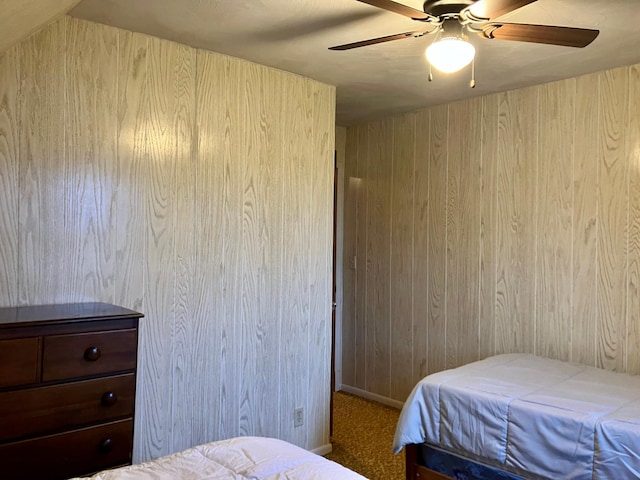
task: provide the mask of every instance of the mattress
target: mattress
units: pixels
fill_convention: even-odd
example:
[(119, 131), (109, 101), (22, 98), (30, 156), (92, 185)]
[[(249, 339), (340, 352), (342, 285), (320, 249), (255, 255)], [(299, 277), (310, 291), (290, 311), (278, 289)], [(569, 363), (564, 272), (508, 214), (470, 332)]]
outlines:
[(93, 480), (195, 480), (200, 479), (213, 480), (334, 480), (366, 480), (364, 477), (336, 463), (291, 444), (277, 439), (256, 437), (240, 437), (206, 444), (148, 462), (101, 472), (89, 478)]
[(640, 478), (640, 377), (605, 371), (591, 367), (528, 355), (508, 353), (428, 376), (417, 384), (403, 407), (395, 435), (393, 449), (397, 453), (407, 444), (427, 443), (464, 456), (529, 478), (584, 479)]

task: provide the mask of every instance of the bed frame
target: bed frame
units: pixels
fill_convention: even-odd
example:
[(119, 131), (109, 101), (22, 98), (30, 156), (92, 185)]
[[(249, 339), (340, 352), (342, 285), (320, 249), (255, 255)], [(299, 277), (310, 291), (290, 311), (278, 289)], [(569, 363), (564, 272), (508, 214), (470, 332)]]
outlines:
[(468, 478), (478, 480), (484, 479), (503, 480), (524, 480), (521, 474), (510, 473), (495, 467), (478, 463), (472, 460), (464, 458), (453, 453), (448, 453), (425, 444), (410, 444), (405, 446), (406, 480), (455, 480), (455, 478)]
[(428, 468), (427, 468), (419, 463), (419, 445), (415, 444), (409, 444), (405, 446), (406, 476), (406, 480), (454, 480), (449, 477)]

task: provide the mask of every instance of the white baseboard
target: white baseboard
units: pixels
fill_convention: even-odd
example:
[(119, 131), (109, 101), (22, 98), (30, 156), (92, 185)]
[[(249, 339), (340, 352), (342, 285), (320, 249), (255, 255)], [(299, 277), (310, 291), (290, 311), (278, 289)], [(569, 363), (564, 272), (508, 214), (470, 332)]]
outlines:
[(392, 407), (399, 409), (402, 409), (404, 402), (402, 402), (386, 397), (343, 384), (338, 386), (337, 390), (352, 394), (370, 400)]
[(332, 445), (330, 444), (326, 444), (310, 451), (313, 453), (323, 456), (328, 454), (332, 452)]

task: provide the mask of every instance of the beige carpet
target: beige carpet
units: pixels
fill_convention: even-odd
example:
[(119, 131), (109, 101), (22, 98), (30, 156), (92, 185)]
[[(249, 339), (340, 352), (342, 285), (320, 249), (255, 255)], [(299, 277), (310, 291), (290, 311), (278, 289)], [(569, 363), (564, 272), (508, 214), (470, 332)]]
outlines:
[(374, 402), (342, 392), (335, 392), (334, 397), (334, 429), (332, 439), (333, 452), (326, 457), (351, 469), (372, 480), (401, 480), (405, 478), (404, 453), (393, 455), (392, 450), (392, 443), (399, 414), (399, 410)]

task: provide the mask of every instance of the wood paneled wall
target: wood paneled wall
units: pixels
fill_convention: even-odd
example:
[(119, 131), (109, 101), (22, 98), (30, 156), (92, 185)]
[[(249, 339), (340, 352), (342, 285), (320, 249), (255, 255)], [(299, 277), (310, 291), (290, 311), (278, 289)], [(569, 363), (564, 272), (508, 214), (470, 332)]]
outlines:
[[(144, 312), (140, 339), (135, 461), (141, 461), (208, 441), (240, 435), (275, 436), (314, 450), (329, 445), (332, 213), (335, 87), (258, 65), (142, 35), (65, 17), (0, 56), (0, 305), (14, 305), (85, 301), (109, 301)], [(293, 410), (304, 407), (304, 427), (293, 428)]]
[(549, 84), (473, 99), (348, 128), (346, 151), (342, 384), (396, 401), (404, 401), (414, 384), (424, 375), (500, 353), (525, 352), (636, 374), (640, 373), (640, 66), (633, 66)]

